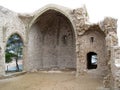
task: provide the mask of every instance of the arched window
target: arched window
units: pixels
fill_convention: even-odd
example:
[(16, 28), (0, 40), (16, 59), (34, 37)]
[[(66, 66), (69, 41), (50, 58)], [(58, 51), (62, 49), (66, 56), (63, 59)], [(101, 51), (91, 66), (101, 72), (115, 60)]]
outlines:
[(5, 56), (6, 68), (6, 72), (17, 71), (21, 71), (22, 69), (22, 65), (23, 51), (22, 53), (23, 49), (23, 42), (21, 38), (18, 34), (14, 33), (16, 34), (11, 35), (8, 40), (6, 46)]
[(97, 67), (97, 54), (93, 52), (89, 52), (88, 54), (87, 52), (87, 69), (96, 69)]

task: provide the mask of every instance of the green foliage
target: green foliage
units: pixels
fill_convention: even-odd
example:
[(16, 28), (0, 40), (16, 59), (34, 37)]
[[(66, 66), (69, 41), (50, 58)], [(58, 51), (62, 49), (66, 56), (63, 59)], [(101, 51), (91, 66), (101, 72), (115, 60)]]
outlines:
[(6, 63), (10, 63), (15, 56), (16, 58), (16, 55), (12, 53), (6, 52), (5, 57), (5, 61)]
[(8, 63), (11, 62), (13, 57), (19, 59), (17, 58), (21, 58), (22, 54), (23, 44), (21, 37), (17, 34), (15, 34), (11, 35), (12, 36), (8, 39), (7, 43), (6, 48), (5, 60), (7, 64)]

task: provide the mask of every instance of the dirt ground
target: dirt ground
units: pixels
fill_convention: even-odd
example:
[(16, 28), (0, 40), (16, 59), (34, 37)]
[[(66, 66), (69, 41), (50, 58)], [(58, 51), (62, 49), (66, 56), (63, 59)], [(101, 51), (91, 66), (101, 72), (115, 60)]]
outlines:
[(81, 75), (81, 76), (76, 78), (75, 76), (75, 72), (35, 72), (37, 73), (33, 72), (35, 73), (29, 73), (19, 76), (11, 78), (0, 80), (0, 90), (109, 90), (107, 89), (103, 89), (102, 78), (99, 77), (99, 78), (92, 75)]

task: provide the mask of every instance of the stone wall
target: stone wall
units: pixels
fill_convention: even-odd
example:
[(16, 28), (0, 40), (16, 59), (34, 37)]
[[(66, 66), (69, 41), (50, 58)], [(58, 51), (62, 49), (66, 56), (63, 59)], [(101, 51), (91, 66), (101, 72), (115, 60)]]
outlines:
[(76, 38), (76, 60), (77, 62), (76, 67), (77, 69), (76, 76), (80, 76), (78, 75), (84, 72), (84, 70), (82, 70), (82, 68), (80, 64), (80, 53), (79, 55), (80, 51), (80, 43), (81, 45), (79, 38), (80, 40), (79, 36), (83, 35), (83, 34), (89, 27), (90, 26), (85, 23), (88, 21), (88, 15), (85, 7), (81, 7), (81, 8), (74, 9), (71, 14), (72, 20), (73, 18), (73, 23), (75, 24)]
[(28, 47), (28, 51), (27, 56), (28, 54), (27, 65), (28, 69), (27, 70), (29, 71), (33, 69), (38, 69), (36, 70), (45, 69), (60, 69), (58, 70), (65, 69), (76, 69), (75, 49), (75, 37), (72, 25), (71, 24), (67, 17), (66, 17), (60, 13), (54, 10), (48, 10), (37, 18), (35, 22), (32, 26), (30, 30), (29, 37)]
[[(93, 28), (94, 26), (93, 27), (92, 26), (87, 30), (89, 31), (87, 31), (81, 36), (79, 36), (79, 40), (80, 44), (79, 49), (79, 63), (78, 61), (79, 68), (76, 68), (81, 72), (83, 72), (88, 70), (87, 67), (87, 55), (89, 52), (93, 52), (97, 54), (97, 68), (95, 69), (96, 73), (96, 74), (105, 75), (106, 75), (107, 71), (107, 65), (106, 52), (106, 48), (105, 43), (106, 43), (105, 39), (105, 35), (97, 26), (95, 27), (97, 28)], [(93, 39), (91, 42), (91, 38)]]
[(111, 63), (110, 61), (111, 67), (111, 86), (114, 85), (112, 86), (114, 87), (110, 87), (115, 90), (119, 90), (120, 88), (120, 47), (116, 46), (110, 48), (112, 49), (111, 52)]
[[(103, 82), (105, 86), (106, 87), (110, 87), (114, 90), (120, 90), (116, 88), (118, 88), (118, 85), (114, 84), (116, 83), (116, 77), (118, 81), (118, 83), (120, 78), (117, 76), (116, 75), (117, 72), (118, 74), (118, 71), (115, 71), (119, 68), (117, 67), (116, 66), (115, 61), (119, 61), (120, 60), (115, 58), (118, 57), (120, 54), (117, 52), (119, 51), (118, 44), (117, 29), (117, 19), (112, 18), (110, 17), (106, 17), (103, 21), (99, 23), (100, 28), (103, 30), (106, 35), (106, 39), (105, 37), (106, 41), (107, 53), (106, 52), (107, 57), (106, 57), (108, 61), (107, 63), (108, 69), (108, 73), (104, 78)], [(117, 46), (117, 50), (116, 48)]]
[(0, 54), (0, 75), (4, 75), (5, 73), (5, 54), (6, 44), (8, 39), (12, 34), (16, 33), (20, 35), (23, 40), (24, 43), (26, 40), (26, 36), (25, 38), (26, 34), (25, 28), (23, 23), (18, 17), (17, 13), (15, 13), (5, 8), (1, 7), (0, 8), (0, 49), (1, 47)]
[[(11, 11), (5, 8), (1, 7), (0, 8), (0, 76), (5, 74), (5, 53), (6, 43), (8, 39), (12, 34), (16, 33), (20, 35), (23, 40), (24, 44), (24, 61), (23, 65), (25, 71), (30, 71), (34, 69), (38, 70), (43, 69), (57, 69), (62, 70), (60, 69), (75, 68), (76, 70), (76, 75), (78, 76), (81, 74), (86, 73), (90, 70), (87, 69), (87, 61), (86, 57), (87, 53), (91, 52), (95, 52), (97, 54), (98, 58), (97, 64), (98, 66), (94, 73), (96, 73), (102, 76), (105, 76), (103, 81), (105, 86), (106, 87), (110, 87), (114, 83), (114, 87), (119, 89), (120, 85), (119, 84), (120, 78), (119, 61), (120, 51), (118, 46), (117, 29), (117, 20), (113, 18), (109, 17), (107, 17), (102, 21), (96, 24), (93, 24), (89, 23), (88, 19), (88, 14), (86, 9), (85, 6), (72, 10), (71, 10), (67, 8), (55, 5), (49, 5), (31, 14), (18, 14)], [(91, 42), (91, 37), (93, 38), (93, 42)]]

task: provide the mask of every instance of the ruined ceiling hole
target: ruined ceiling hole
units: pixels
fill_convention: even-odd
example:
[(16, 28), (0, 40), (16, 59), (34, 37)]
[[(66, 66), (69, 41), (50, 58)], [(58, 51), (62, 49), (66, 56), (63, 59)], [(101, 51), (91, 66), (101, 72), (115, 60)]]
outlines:
[(87, 69), (96, 69), (97, 67), (97, 54), (93, 52), (89, 52), (87, 55)]

